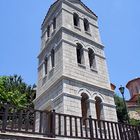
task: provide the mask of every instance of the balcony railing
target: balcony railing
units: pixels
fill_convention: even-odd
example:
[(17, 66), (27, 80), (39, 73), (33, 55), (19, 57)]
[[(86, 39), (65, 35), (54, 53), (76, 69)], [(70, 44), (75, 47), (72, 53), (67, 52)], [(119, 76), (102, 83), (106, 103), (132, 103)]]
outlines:
[(51, 138), (60, 137), (65, 137), (82, 139), (101, 140), (139, 140), (140, 138), (140, 127), (127, 124), (123, 124), (115, 122), (100, 120), (94, 119), (89, 116), (89, 118), (84, 119), (81, 117), (70, 115), (57, 113), (54, 111), (49, 112), (37, 110), (29, 109), (18, 109), (14, 107), (7, 104), (4, 104), (0, 109), (1, 110), (0, 115), (0, 131), (4, 133), (7, 132), (16, 132), (20, 133), (34, 134), (41, 135), (45, 137), (53, 137)]

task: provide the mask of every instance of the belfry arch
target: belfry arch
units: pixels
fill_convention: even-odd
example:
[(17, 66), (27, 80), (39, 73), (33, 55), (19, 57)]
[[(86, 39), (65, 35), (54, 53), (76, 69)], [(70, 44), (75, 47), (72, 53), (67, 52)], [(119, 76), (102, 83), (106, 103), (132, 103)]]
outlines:
[(89, 101), (89, 97), (86, 93), (82, 93), (81, 96), (81, 109), (83, 121), (83, 124), (85, 124), (85, 119), (88, 118), (89, 112), (89, 104), (88, 99)]
[(100, 97), (96, 96), (95, 99), (95, 106), (96, 114), (96, 118), (99, 120), (103, 120), (104, 119), (103, 106), (102, 99)]

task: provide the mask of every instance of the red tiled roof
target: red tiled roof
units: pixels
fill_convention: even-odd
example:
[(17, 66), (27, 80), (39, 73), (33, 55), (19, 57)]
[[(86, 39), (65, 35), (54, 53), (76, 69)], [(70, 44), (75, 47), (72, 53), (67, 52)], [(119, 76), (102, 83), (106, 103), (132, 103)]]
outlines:
[(126, 87), (128, 88), (128, 87), (130, 83), (140, 79), (140, 78), (136, 78), (132, 80), (127, 83)]
[(128, 101), (137, 101), (139, 95), (137, 94), (136, 94)]

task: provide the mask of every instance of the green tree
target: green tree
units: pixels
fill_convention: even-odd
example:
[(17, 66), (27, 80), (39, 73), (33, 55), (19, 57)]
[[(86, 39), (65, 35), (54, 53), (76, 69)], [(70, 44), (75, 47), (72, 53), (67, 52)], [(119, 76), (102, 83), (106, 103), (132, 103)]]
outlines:
[(125, 106), (122, 98), (116, 95), (115, 94), (114, 98), (116, 106), (117, 113), (118, 121), (123, 123), (127, 122), (128, 118), (126, 108), (125, 110)]
[(140, 120), (137, 120), (133, 118), (131, 119), (130, 120), (130, 124), (133, 125), (140, 126)]
[(34, 91), (35, 85), (32, 86), (28, 85), (24, 82), (23, 81), (22, 77), (17, 75), (12, 75), (14, 76), (0, 76), (0, 103), (8, 103), (15, 106), (19, 108), (24, 107), (30, 106), (33, 107), (33, 103), (32, 102), (35, 97), (35, 89)]

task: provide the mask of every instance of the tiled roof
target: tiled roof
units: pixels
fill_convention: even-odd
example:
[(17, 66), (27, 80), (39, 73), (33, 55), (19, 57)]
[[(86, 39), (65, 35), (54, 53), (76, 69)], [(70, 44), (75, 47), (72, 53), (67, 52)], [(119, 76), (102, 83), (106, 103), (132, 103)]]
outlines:
[(140, 80), (140, 77), (139, 77), (137, 78), (136, 78), (128, 82), (126, 86), (128, 88), (130, 83), (135, 81)]
[[(50, 7), (43, 21), (42, 25), (42, 27), (44, 23), (46, 18), (48, 15), (50, 11), (53, 7), (53, 6), (57, 4), (59, 0), (56, 0)], [(81, 3), (83, 7), (84, 7), (95, 16), (97, 17), (97, 16), (91, 9), (90, 11), (90, 7), (89, 9), (81, 0), (79, 0)]]

